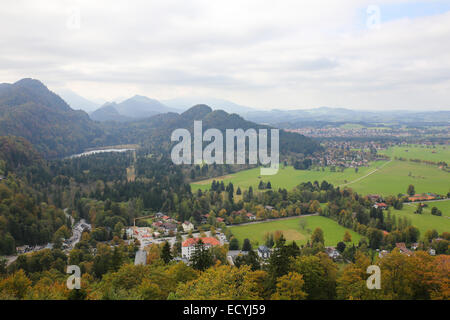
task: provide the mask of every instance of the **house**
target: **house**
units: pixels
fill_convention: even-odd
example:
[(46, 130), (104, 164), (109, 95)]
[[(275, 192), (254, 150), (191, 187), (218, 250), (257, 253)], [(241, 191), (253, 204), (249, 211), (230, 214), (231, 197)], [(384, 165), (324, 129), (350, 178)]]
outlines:
[(194, 225), (190, 222), (189, 221), (185, 221), (182, 225), (184, 231), (187, 232), (192, 231), (194, 229)]
[(263, 259), (268, 259), (270, 257), (271, 251), (267, 246), (261, 245), (260, 247), (259, 245), (257, 252), (258, 250), (258, 256)]
[(167, 221), (168, 219), (169, 221), (170, 217), (166, 215), (162, 216), (162, 219)]
[(380, 251), (378, 256), (380, 257), (378, 258), (383, 258), (385, 256), (389, 253), (387, 250), (382, 250)]
[(436, 253), (435, 249), (430, 248), (428, 252), (429, 252), (429, 254), (433, 256), (437, 254)]
[(388, 208), (388, 205), (385, 203), (381, 202), (379, 203), (375, 203), (373, 206), (373, 207), (379, 209), (377, 208), (384, 210)]
[(155, 215), (156, 218), (161, 218), (165, 215), (161, 212), (157, 212)]
[(6, 178), (4, 177), (6, 176), (0, 175), (0, 176), (0, 181)]
[(248, 253), (249, 252), (238, 250), (229, 250), (227, 254), (227, 259), (231, 265), (234, 265), (237, 257), (240, 256), (247, 255)]
[(437, 196), (435, 194), (431, 193), (427, 193), (423, 194), (416, 194), (413, 196), (408, 197), (408, 200), (412, 202), (419, 201), (427, 201), (436, 199)]
[(224, 219), (220, 217), (216, 218), (216, 220), (219, 224), (220, 223), (224, 222)]
[(397, 247), (400, 251), (400, 253), (405, 254), (409, 256), (412, 255), (412, 251), (406, 248), (406, 244), (403, 242), (401, 243), (396, 243), (396, 249)]
[(170, 231), (176, 231), (177, 229), (177, 225), (169, 222), (165, 222), (167, 223), (163, 223), (162, 227), (167, 230)]
[(251, 213), (247, 213), (246, 215), (249, 220), (251, 221), (256, 220), (256, 216), (255, 215)]
[(335, 260), (340, 257), (340, 253), (339, 252), (336, 248), (332, 247), (326, 247), (325, 250), (327, 254), (331, 259)]
[(204, 244), (205, 249), (209, 249), (212, 247), (220, 245), (220, 241), (215, 238), (211, 237), (203, 237), (201, 238), (189, 238), (182, 243), (182, 258), (184, 258), (190, 260), (192, 255), (195, 251), (196, 249), (196, 245), (200, 239), (201, 239)]
[(381, 200), (381, 196), (377, 194), (371, 194), (367, 195), (367, 198), (373, 202), (377, 202)]
[(153, 227), (158, 228), (162, 227), (163, 223), (160, 221), (155, 221), (157, 222), (153, 222), (152, 225)]
[(266, 204), (265, 209), (266, 209), (270, 211), (271, 211), (275, 208), (274, 207), (267, 205)]

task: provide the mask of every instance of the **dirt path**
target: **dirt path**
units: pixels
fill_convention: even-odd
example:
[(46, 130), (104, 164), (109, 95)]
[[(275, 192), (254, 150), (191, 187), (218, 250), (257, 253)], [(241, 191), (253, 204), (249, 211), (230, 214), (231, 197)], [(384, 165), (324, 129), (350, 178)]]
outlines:
[(297, 218), (301, 218), (306, 217), (315, 216), (319, 215), (319, 213), (315, 213), (313, 214), (303, 215), (297, 216), (293, 216), (280, 218), (266, 219), (268, 220), (258, 221), (248, 222), (235, 225), (230, 225), (233, 226), (239, 226), (255, 224), (272, 222), (281, 220), (285, 220)]
[(338, 187), (346, 186), (347, 185), (352, 184), (361, 180), (369, 176), (378, 171), (384, 167), (388, 164), (392, 162), (393, 160), (391, 159), (378, 168), (359, 178), (347, 183), (339, 185)]

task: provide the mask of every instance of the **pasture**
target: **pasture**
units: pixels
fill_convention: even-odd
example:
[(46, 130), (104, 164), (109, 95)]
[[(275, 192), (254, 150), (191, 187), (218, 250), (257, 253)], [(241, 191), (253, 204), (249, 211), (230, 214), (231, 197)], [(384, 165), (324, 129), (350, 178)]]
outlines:
[(448, 163), (450, 162), (450, 146), (443, 146), (439, 145), (435, 146), (415, 145), (410, 145), (408, 146), (397, 146), (389, 148), (386, 150), (380, 150), (379, 153), (386, 155), (392, 158), (396, 157), (399, 158), (401, 157), (407, 159), (417, 159), (431, 161), (435, 162), (444, 161)]
[[(299, 245), (306, 244), (315, 228), (319, 227), (324, 231), (325, 246), (334, 246), (343, 239), (346, 230), (348, 230), (352, 236), (352, 242), (356, 244), (360, 241), (360, 235), (355, 232), (340, 225), (338, 223), (331, 219), (320, 216), (302, 216), (287, 219), (275, 220), (230, 227), (233, 234), (239, 241), (241, 246), (245, 238), (250, 239), (252, 243), (261, 245), (265, 243), (264, 236), (267, 233), (273, 233), (278, 230), (283, 232), (284, 236), (287, 240), (287, 244), (294, 240)], [(306, 220), (306, 224), (305, 229), (301, 227), (300, 222), (301, 218)]]
[[(423, 209), (423, 214), (415, 214), (414, 212), (417, 207), (417, 203), (407, 204), (405, 203), (402, 210), (391, 210), (391, 214), (396, 215), (398, 219), (399, 216), (406, 217), (411, 220), (412, 225), (416, 227), (420, 230), (420, 236), (422, 237), (427, 230), (436, 229), (440, 234), (443, 232), (450, 232), (450, 215), (449, 211), (450, 207), (450, 200), (439, 202), (426, 202), (428, 205), (428, 207)], [(431, 208), (435, 206), (442, 210), (443, 216), (437, 216), (431, 215)]]
[[(428, 165), (406, 161), (381, 161), (372, 163), (369, 167), (360, 167), (357, 173), (353, 168), (346, 168), (343, 172), (331, 172), (330, 168), (315, 170), (296, 170), (292, 167), (281, 168), (276, 175), (270, 176), (260, 176), (260, 169), (256, 168), (242, 171), (222, 177), (215, 178), (216, 181), (222, 181), (226, 184), (232, 182), (236, 191), (238, 186), (244, 190), (252, 186), (255, 192), (261, 179), (265, 182), (271, 181), (272, 189), (285, 188), (289, 190), (303, 182), (314, 181), (316, 180), (320, 182), (324, 180), (336, 186), (347, 187), (351, 188), (359, 193), (364, 195), (368, 194), (395, 195), (406, 192), (409, 184), (413, 184), (417, 193), (433, 192), (440, 194), (447, 194), (450, 190), (450, 173), (444, 171), (433, 165)], [(192, 190), (195, 191), (199, 189), (205, 190), (209, 189), (213, 179), (199, 181), (191, 184)]]

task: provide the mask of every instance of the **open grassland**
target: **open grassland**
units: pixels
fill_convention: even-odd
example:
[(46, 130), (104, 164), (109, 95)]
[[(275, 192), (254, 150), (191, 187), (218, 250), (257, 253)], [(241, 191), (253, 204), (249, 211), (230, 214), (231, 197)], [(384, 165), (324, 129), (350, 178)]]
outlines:
[(407, 189), (410, 184), (414, 185), (416, 193), (421, 193), (432, 192), (440, 194), (447, 194), (450, 190), (450, 173), (443, 171), (435, 166), (415, 163), (407, 161), (392, 161), (374, 173), (361, 180), (347, 185), (359, 193), (364, 194), (396, 195), (400, 193), (406, 193)]
[[(396, 195), (400, 193), (406, 193), (409, 184), (413, 184), (417, 193), (433, 192), (440, 194), (447, 194), (450, 190), (450, 173), (444, 171), (433, 165), (428, 165), (406, 161), (380, 161), (372, 163), (369, 167), (361, 167), (357, 173), (353, 168), (344, 169), (344, 172), (331, 172), (329, 168), (325, 168), (325, 171), (305, 170), (296, 170), (292, 167), (281, 168), (277, 174), (272, 176), (260, 176), (260, 172), (259, 168), (241, 171), (237, 173), (229, 175), (223, 177), (215, 178), (216, 181), (224, 181), (225, 184), (232, 182), (235, 188), (247, 189), (251, 185), (254, 190), (258, 190), (258, 185), (261, 179), (265, 182), (270, 181), (273, 189), (284, 188), (291, 189), (303, 182), (314, 181), (316, 180), (320, 182), (324, 180), (337, 186), (348, 187), (363, 195), (367, 194)], [(208, 179), (191, 184), (193, 192), (199, 189), (205, 190), (209, 189), (213, 179)]]
[(289, 190), (303, 182), (314, 181), (316, 180), (320, 182), (324, 180), (337, 186), (360, 178), (387, 162), (381, 161), (372, 163), (369, 167), (360, 167), (357, 174), (353, 168), (344, 169), (344, 172), (331, 172), (329, 167), (323, 170), (296, 170), (291, 166), (281, 167), (276, 175), (268, 176), (260, 176), (260, 169), (258, 168), (240, 171), (240, 172), (222, 177), (200, 181), (191, 184), (192, 190), (195, 191), (199, 189), (205, 190), (209, 189), (213, 180), (222, 181), (226, 184), (232, 182), (236, 191), (238, 186), (242, 189), (247, 189), (251, 186), (257, 191), (260, 180), (266, 182), (271, 181), (272, 189), (285, 188)]
[[(413, 212), (417, 209), (417, 204), (410, 204), (412, 205), (404, 204), (404, 205), (402, 210), (392, 210), (391, 213), (398, 217), (406, 217), (411, 220), (412, 225), (416, 227), (420, 230), (421, 238), (427, 230), (436, 229), (440, 234), (443, 232), (450, 232), (450, 220), (448, 211), (450, 207), (450, 201), (446, 201), (444, 202), (427, 202), (428, 207), (424, 209), (422, 214), (416, 214)], [(442, 216), (437, 216), (431, 215), (431, 208), (434, 206), (446, 209), (447, 211), (442, 210), (443, 214)]]
[(378, 153), (386, 155), (392, 158), (396, 157), (400, 158), (401, 157), (407, 159), (417, 159), (431, 161), (435, 162), (444, 161), (450, 164), (450, 146), (443, 146), (439, 145), (434, 147), (428, 146), (411, 145), (409, 146), (397, 146), (389, 148), (386, 150), (382, 150)]
[[(259, 246), (265, 243), (264, 236), (267, 233), (273, 233), (276, 231), (282, 231), (288, 243), (295, 240), (298, 245), (304, 244), (307, 242), (315, 228), (319, 227), (324, 231), (325, 245), (328, 246), (336, 246), (337, 243), (343, 239), (346, 230), (348, 230), (352, 236), (352, 241), (357, 244), (360, 239), (360, 235), (349, 229), (343, 227), (333, 220), (320, 216), (305, 216), (301, 217), (298, 217), (273, 221), (250, 224), (238, 226), (230, 227), (233, 234), (239, 241), (241, 246), (245, 238), (251, 239), (252, 243), (258, 242)], [(304, 229), (300, 226), (300, 219), (306, 219), (306, 225)]]

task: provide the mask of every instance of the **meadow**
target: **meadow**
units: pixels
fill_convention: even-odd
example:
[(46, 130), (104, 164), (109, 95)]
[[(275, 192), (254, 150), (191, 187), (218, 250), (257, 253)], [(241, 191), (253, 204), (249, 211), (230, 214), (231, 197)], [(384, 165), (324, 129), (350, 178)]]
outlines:
[(226, 184), (230, 182), (234, 183), (235, 191), (239, 186), (242, 189), (247, 189), (251, 186), (257, 191), (260, 180), (266, 182), (270, 181), (273, 189), (283, 188), (292, 189), (301, 183), (310, 181), (312, 182), (316, 180), (320, 182), (324, 180), (337, 186), (360, 178), (384, 164), (384, 161), (373, 162), (369, 167), (360, 167), (356, 173), (354, 168), (346, 168), (343, 172), (333, 172), (328, 168), (316, 170), (296, 170), (291, 166), (281, 167), (276, 175), (266, 176), (260, 176), (260, 169), (258, 168), (240, 171), (240, 172), (222, 177), (195, 182), (191, 184), (192, 190), (195, 191), (199, 189), (205, 190), (209, 189), (213, 180), (222, 181)]
[[(360, 235), (355, 232), (340, 225), (338, 223), (331, 219), (320, 216), (305, 216), (286, 219), (250, 224), (230, 227), (233, 234), (239, 241), (240, 246), (247, 237), (254, 245), (258, 244), (261, 245), (265, 243), (264, 236), (268, 232), (272, 233), (278, 230), (282, 232), (288, 243), (294, 241), (299, 245), (306, 244), (315, 228), (319, 227), (324, 231), (325, 246), (334, 246), (344, 238), (345, 231), (349, 231), (352, 237), (352, 242), (356, 244), (360, 241)], [(304, 229), (300, 226), (300, 219), (306, 219), (306, 225)]]
[[(232, 182), (235, 188), (247, 189), (251, 185), (254, 190), (258, 190), (258, 185), (261, 179), (265, 182), (270, 181), (273, 189), (284, 188), (291, 189), (303, 182), (314, 181), (316, 180), (320, 182), (325, 180), (336, 186), (347, 187), (351, 188), (359, 193), (364, 195), (368, 194), (395, 195), (406, 192), (409, 184), (413, 184), (417, 193), (432, 192), (440, 194), (447, 194), (450, 190), (450, 173), (444, 171), (435, 166), (416, 163), (408, 161), (394, 161), (389, 162), (381, 161), (372, 163), (369, 167), (360, 167), (357, 173), (353, 168), (346, 168), (343, 172), (332, 172), (326, 167), (324, 171), (306, 170), (296, 170), (292, 167), (281, 168), (277, 174), (272, 176), (260, 176), (260, 172), (259, 168), (250, 169), (222, 177), (215, 178), (216, 181), (222, 181), (226, 184)], [(208, 179), (191, 184), (192, 190), (195, 191), (199, 189), (205, 190), (209, 189), (213, 179)]]
[(406, 161), (392, 161), (374, 173), (361, 180), (347, 185), (358, 192), (362, 194), (396, 195), (400, 193), (406, 193), (407, 189), (410, 184), (414, 185), (416, 193), (421, 193), (432, 192), (445, 195), (450, 191), (450, 173), (442, 170), (435, 166), (422, 164)]
[(450, 147), (445, 145), (443, 146), (438, 145), (434, 147), (433, 146), (415, 145), (410, 145), (408, 146), (397, 146), (389, 148), (385, 150), (380, 150), (379, 153), (386, 155), (392, 158), (396, 157), (399, 158), (401, 157), (407, 159), (417, 159), (437, 162), (441, 161), (450, 162)]
[[(446, 201), (438, 202), (427, 202), (428, 207), (423, 209), (423, 214), (416, 214), (413, 212), (417, 209), (417, 204), (407, 204), (405, 203), (402, 210), (391, 210), (391, 213), (397, 216), (397, 218), (401, 216), (406, 217), (411, 220), (412, 225), (416, 227), (420, 230), (420, 235), (422, 238), (427, 230), (436, 229), (440, 234), (443, 232), (450, 232), (450, 212), (449, 214), (450, 206), (450, 200)], [(435, 206), (442, 210), (442, 216), (437, 216), (431, 215), (431, 208)]]

